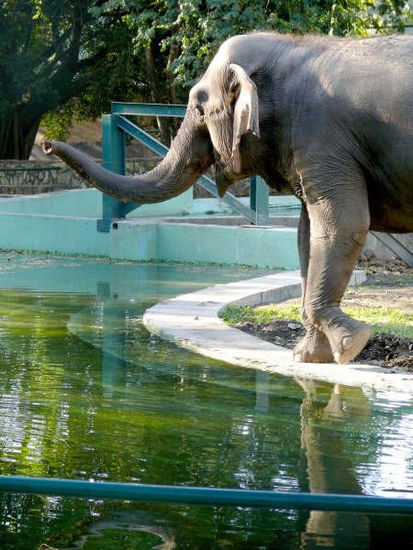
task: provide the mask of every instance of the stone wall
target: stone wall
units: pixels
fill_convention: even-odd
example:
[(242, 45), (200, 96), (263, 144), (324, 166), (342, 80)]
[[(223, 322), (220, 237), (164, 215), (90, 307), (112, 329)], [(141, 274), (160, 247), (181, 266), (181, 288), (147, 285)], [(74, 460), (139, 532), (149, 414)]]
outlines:
[[(46, 160), (30, 160), (26, 161), (14, 160), (1, 160), (0, 165), (0, 195), (30, 195), (62, 190), (78, 189), (86, 187), (83, 181), (63, 162)], [(131, 175), (136, 174), (141, 174), (155, 167), (160, 161), (159, 157), (144, 157), (130, 158), (126, 160), (126, 173)], [(232, 185), (231, 192), (236, 196), (249, 196), (249, 180), (244, 180)], [(211, 198), (211, 195), (195, 184), (194, 189), (194, 198)], [(210, 177), (215, 178), (212, 170), (206, 174)]]
[[(4, 160), (0, 162), (0, 195), (30, 195), (61, 190), (77, 189), (87, 187), (84, 183), (73, 171), (69, 169), (65, 163), (57, 161), (51, 162), (47, 160), (43, 161), (35, 160), (24, 161), (16, 160)], [(136, 158), (127, 160), (126, 173), (141, 173), (153, 167), (159, 159), (142, 159)]]
[(6, 161), (0, 161), (0, 194), (5, 195), (29, 195), (43, 193), (65, 189), (77, 189), (85, 186), (80, 179), (62, 162), (34, 161), (4, 160)]

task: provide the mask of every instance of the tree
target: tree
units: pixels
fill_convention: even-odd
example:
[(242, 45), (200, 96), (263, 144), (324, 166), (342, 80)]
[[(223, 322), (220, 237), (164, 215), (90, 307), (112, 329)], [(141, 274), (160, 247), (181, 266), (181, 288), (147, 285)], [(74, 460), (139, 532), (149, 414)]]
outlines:
[[(315, 33), (362, 36), (372, 32), (387, 32), (402, 29), (409, 12), (405, 0), (153, 0), (12, 0), (4, 0), (0, 6), (0, 158), (28, 158), (42, 116), (51, 136), (62, 136), (73, 118), (90, 119), (110, 110), (110, 101), (150, 101), (164, 103), (185, 102), (189, 88), (205, 68), (220, 43), (231, 35), (261, 29), (274, 29), (280, 32)], [(175, 128), (163, 118), (158, 124), (163, 141), (168, 143)]]
[(409, 14), (409, 9), (405, 0), (254, 0), (247, 1), (235, 0), (209, 0), (202, 2), (198, 0), (186, 0), (181, 2), (178, 17), (170, 24), (170, 30), (174, 32), (175, 40), (181, 47), (173, 67), (176, 81), (187, 86), (192, 84), (195, 76), (200, 74), (220, 43), (231, 35), (256, 30), (265, 30), (272, 29), (279, 32), (328, 34), (339, 36), (366, 36), (370, 34), (402, 31)]
[(6, 0), (0, 6), (0, 158), (28, 158), (42, 116), (50, 109), (66, 103), (68, 99), (80, 92), (82, 85), (81, 71), (88, 67), (92, 59), (80, 59), (83, 28), (88, 22), (87, 2), (67, 1), (62, 2), (42, 1)]
[(29, 156), (42, 116), (59, 109), (59, 115), (53, 122), (63, 118), (63, 123), (69, 123), (75, 108), (73, 100), (87, 90), (93, 90), (93, 86), (100, 72), (104, 71), (109, 82), (113, 78), (107, 69), (111, 64), (111, 54), (120, 44), (125, 52), (124, 34), (119, 33), (120, 15), (115, 9), (112, 14), (113, 25), (100, 21), (96, 0), (64, 0), (57, 2), (50, 0), (7, 0), (0, 3), (0, 158), (25, 159)]
[[(139, 77), (140, 85), (133, 90), (128, 84), (117, 90), (106, 78), (80, 96), (79, 105), (85, 117), (95, 117), (110, 108), (108, 102), (102, 101), (102, 97), (123, 100), (132, 95), (134, 100), (164, 103), (186, 102), (189, 87), (193, 85), (194, 81), (205, 69), (220, 43), (232, 35), (260, 29), (274, 29), (280, 32), (315, 33), (363, 36), (373, 32), (391, 32), (402, 29), (409, 12), (406, 0), (318, 0), (183, 0), (179, 1), (165, 0), (108, 0), (99, 6), (99, 17), (106, 27), (113, 25), (113, 13), (121, 13), (126, 39), (124, 46), (127, 55), (123, 54), (126, 63), (135, 58), (135, 77)], [(170, 119), (158, 119), (161, 140), (167, 143), (172, 139), (176, 129)], [(133, 80), (133, 74), (129, 72), (129, 79)]]

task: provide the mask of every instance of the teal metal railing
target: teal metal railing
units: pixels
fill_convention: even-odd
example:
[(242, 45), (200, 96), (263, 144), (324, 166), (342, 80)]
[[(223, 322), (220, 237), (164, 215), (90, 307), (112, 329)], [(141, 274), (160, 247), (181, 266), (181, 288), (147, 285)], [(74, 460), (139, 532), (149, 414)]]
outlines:
[[(147, 104), (143, 103), (125, 103), (113, 102), (111, 114), (102, 115), (102, 134), (103, 166), (107, 169), (119, 174), (125, 174), (125, 136), (128, 135), (139, 141), (155, 153), (164, 157), (168, 151), (167, 147), (141, 128), (130, 121), (126, 116), (142, 116), (173, 117), (184, 118), (186, 111), (186, 105)], [(243, 217), (253, 225), (268, 225), (269, 214), (268, 201), (269, 194), (268, 187), (260, 177), (253, 177), (250, 182), (250, 204), (249, 208), (228, 191), (222, 200), (231, 208), (234, 213)], [(112, 220), (125, 217), (130, 212), (137, 208), (139, 204), (126, 203), (103, 194), (102, 219), (98, 220), (98, 231), (109, 232)], [(202, 176), (197, 183), (214, 197), (218, 197), (217, 189), (214, 181), (206, 176)]]
[(232, 489), (172, 486), (90, 481), (14, 476), (0, 476), (0, 492), (46, 495), (103, 499), (190, 504), (197, 504), (227, 506), (268, 507), (283, 509), (297, 509), (370, 513), (403, 514), (413, 514), (413, 498), (406, 499), (357, 495), (325, 494)]

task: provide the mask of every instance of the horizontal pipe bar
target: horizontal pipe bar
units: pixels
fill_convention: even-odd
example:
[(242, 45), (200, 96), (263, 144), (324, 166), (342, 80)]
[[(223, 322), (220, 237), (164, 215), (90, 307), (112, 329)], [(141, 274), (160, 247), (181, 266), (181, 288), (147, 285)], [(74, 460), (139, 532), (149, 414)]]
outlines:
[(168, 152), (168, 148), (158, 140), (139, 127), (134, 124), (129, 120), (123, 116), (117, 116), (116, 118), (117, 126), (125, 132), (142, 143), (147, 147), (157, 154), (161, 156), (165, 156)]
[(283, 509), (297, 509), (394, 514), (413, 513), (413, 499), (388, 498), (369, 496), (330, 494), (320, 494), (250, 490), (151, 485), (124, 483), (83, 481), (79, 480), (69, 480), (50, 478), (35, 478), (19, 476), (0, 476), (0, 491), (12, 493), (41, 494), (45, 495), (122, 500), (194, 504), (203, 504), (227, 506), (268, 507)]
[(163, 117), (173, 117), (184, 118), (186, 111), (186, 105), (176, 104), (139, 103), (113, 102), (112, 105), (112, 114), (129, 115), (152, 116)]

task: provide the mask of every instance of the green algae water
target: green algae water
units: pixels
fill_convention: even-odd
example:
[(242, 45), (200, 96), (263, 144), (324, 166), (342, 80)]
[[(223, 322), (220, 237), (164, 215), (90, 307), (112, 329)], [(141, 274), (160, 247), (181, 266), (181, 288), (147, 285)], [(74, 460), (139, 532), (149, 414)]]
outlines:
[[(3, 254), (0, 275), (0, 474), (189, 486), (199, 486), (411, 497), (413, 490), (413, 409), (411, 396), (389, 392), (377, 392), (291, 379), (220, 363), (178, 348), (149, 334), (140, 323), (144, 309), (163, 299), (216, 283), (257, 276), (257, 272), (216, 267), (153, 265), (59, 258), (46, 258)], [(413, 545), (413, 521), (412, 517), (234, 507), (147, 504), (29, 495), (0, 494), (0, 550), (35, 550), (49, 546), (60, 550), (233, 549), (373, 549), (396, 545), (403, 549)]]

